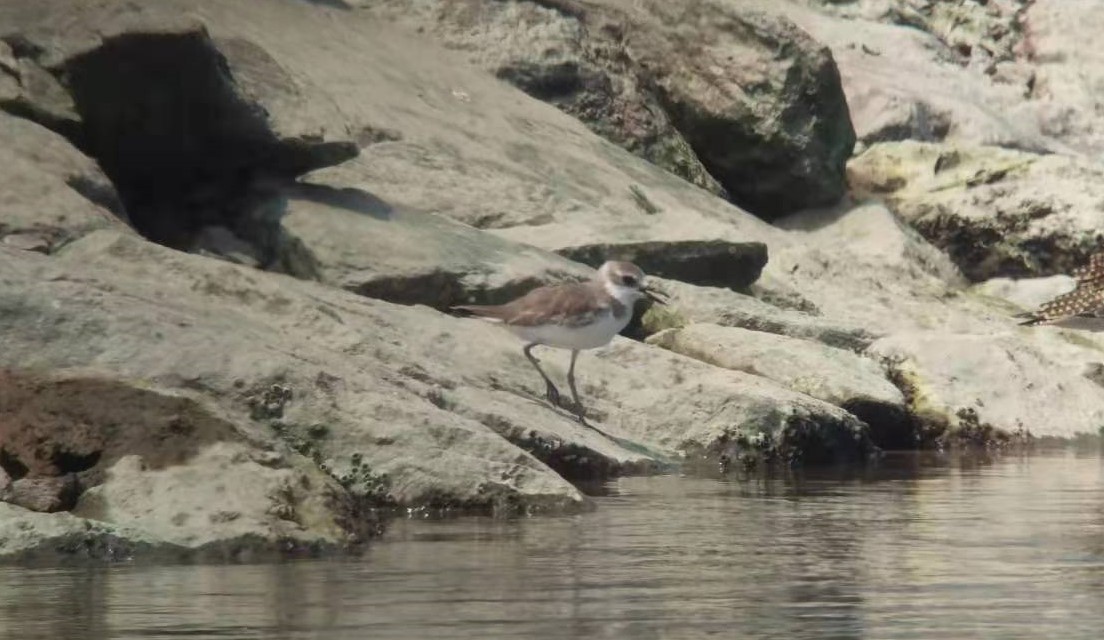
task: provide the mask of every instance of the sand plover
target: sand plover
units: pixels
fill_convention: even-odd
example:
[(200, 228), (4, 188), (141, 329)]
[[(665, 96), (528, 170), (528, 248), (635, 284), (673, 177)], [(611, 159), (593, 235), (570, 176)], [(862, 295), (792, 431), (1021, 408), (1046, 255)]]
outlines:
[(1047, 324), (1059, 324), (1068, 328), (1080, 328), (1101, 331), (1104, 327), (1104, 251), (1091, 256), (1088, 264), (1073, 271), (1071, 275), (1076, 279), (1076, 286), (1073, 290), (1058, 296), (1042, 305), (1034, 312), (1022, 315), (1027, 318), (1019, 324), (1032, 326)]
[[(585, 425), (585, 411), (579, 399), (574, 378), (575, 365), (579, 351), (604, 346), (630, 322), (636, 301), (647, 298), (660, 304), (666, 304), (658, 293), (645, 286), (643, 270), (630, 262), (607, 261), (599, 269), (593, 279), (588, 282), (543, 286), (503, 305), (461, 305), (454, 308), (500, 324), (526, 342), (523, 352), (546, 383), (546, 396), (553, 405), (570, 410)], [(540, 366), (531, 350), (540, 345), (572, 350), (567, 380), (572, 394), (573, 405), (569, 406), (562, 402), (559, 390)]]

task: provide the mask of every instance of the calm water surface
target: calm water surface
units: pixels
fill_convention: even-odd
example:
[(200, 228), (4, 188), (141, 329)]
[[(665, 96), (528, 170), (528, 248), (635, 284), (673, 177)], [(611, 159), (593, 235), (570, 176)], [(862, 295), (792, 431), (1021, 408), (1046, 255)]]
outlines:
[(595, 512), (577, 516), (499, 521), (479, 518), (399, 522), (361, 558), (336, 561), (301, 561), (274, 565), (131, 567), (71, 570), (0, 569), (0, 636), (15, 638), (712, 638), (1101, 638), (1104, 634), (1104, 463), (1099, 455), (1067, 455), (985, 461), (902, 459), (847, 476), (724, 482), (674, 477), (624, 479), (611, 484)]

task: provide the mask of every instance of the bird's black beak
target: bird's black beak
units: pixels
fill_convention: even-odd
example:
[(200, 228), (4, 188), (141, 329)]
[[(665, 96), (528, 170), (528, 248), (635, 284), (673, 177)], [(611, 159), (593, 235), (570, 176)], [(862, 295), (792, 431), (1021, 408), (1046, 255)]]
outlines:
[(668, 302), (666, 294), (663, 293), (645, 286), (641, 290), (647, 298), (656, 303), (662, 305), (666, 305)]

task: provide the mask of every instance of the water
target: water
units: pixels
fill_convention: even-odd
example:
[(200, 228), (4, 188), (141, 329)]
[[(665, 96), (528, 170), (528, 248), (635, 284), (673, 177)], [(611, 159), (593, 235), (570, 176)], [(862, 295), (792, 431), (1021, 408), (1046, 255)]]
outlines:
[(847, 477), (811, 477), (733, 482), (672, 477), (624, 479), (611, 484), (595, 512), (577, 516), (499, 521), (480, 518), (399, 522), (361, 558), (242, 566), (134, 566), (73, 570), (0, 569), (0, 636), (15, 638), (635, 638), (1100, 638), (1104, 627), (1104, 461), (1098, 456), (1069, 455), (994, 461), (897, 459)]

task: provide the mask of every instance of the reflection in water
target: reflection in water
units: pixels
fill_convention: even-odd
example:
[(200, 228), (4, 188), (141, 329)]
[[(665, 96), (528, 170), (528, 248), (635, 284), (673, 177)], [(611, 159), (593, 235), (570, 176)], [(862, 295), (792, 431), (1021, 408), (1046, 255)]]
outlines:
[(73, 570), (0, 569), (0, 635), (15, 638), (164, 638), (184, 636), (234, 638), (643, 638), (754, 637), (805, 638), (1098, 638), (1104, 625), (1104, 467), (1100, 458), (1069, 456), (919, 464), (915, 456), (844, 474), (724, 482), (673, 477), (624, 479), (613, 484), (595, 512), (577, 516), (504, 521), (480, 518), (399, 522), (361, 558), (242, 566), (121, 567)]

